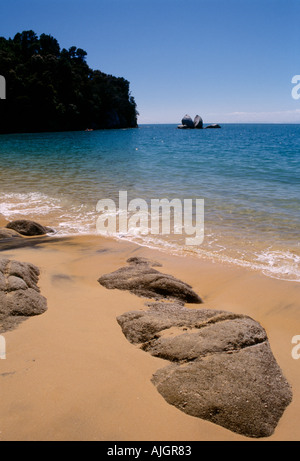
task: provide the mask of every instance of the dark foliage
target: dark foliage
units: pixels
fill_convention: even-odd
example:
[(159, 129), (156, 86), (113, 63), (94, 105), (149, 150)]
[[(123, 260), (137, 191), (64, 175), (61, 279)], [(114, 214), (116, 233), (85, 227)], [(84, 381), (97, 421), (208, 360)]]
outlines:
[(129, 82), (123, 78), (118, 78), (100, 71), (90, 69), (86, 62), (87, 53), (83, 50), (74, 46), (68, 50), (60, 48), (58, 41), (50, 35), (43, 34), (39, 37), (32, 31), (24, 31), (15, 35), (13, 39), (6, 39), (0, 36), (0, 74), (6, 78), (6, 100), (0, 100), (0, 133), (25, 132), (60, 131), (91, 129), (137, 127), (137, 113), (134, 98), (130, 95)]

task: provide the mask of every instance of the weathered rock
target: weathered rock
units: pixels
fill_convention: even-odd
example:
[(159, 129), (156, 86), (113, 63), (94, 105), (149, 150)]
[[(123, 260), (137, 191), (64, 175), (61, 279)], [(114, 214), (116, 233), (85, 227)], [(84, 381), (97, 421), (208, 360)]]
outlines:
[(162, 267), (162, 264), (158, 262), (153, 260), (149, 260), (148, 258), (140, 257), (132, 257), (127, 260), (127, 262), (131, 265), (142, 265), (142, 264), (153, 267)]
[(284, 411), (292, 399), (291, 390), (278, 365), (267, 342), (244, 349), (235, 354), (222, 354), (212, 355), (184, 365), (173, 365), (157, 371), (153, 378), (153, 382), (166, 401), (189, 415), (201, 418), (248, 437), (258, 438), (272, 435)]
[(37, 267), (31, 264), (5, 259), (0, 259), (0, 332), (7, 330), (7, 324), (14, 325), (14, 320), (18, 322), (18, 318), (22, 318), (41, 314), (47, 310), (47, 300), (41, 295), (37, 284), (40, 272)]
[(178, 300), (182, 302), (193, 303), (202, 303), (201, 298), (193, 291), (191, 286), (170, 275), (161, 273), (152, 267), (159, 264), (145, 258), (131, 258), (127, 261), (130, 265), (122, 268), (110, 274), (106, 274), (99, 278), (98, 282), (103, 286), (109, 289), (114, 289), (127, 290), (139, 296), (144, 297), (158, 299), (165, 299)]
[(55, 231), (54, 230), (48, 227), (43, 226), (33, 221), (25, 220), (17, 220), (7, 224), (6, 228), (14, 230), (20, 234), (26, 236), (34, 236), (45, 235), (49, 233), (53, 233)]
[(211, 129), (220, 128), (222, 127), (218, 124), (212, 124), (207, 126), (206, 125), (205, 129)]
[(124, 313), (117, 319), (125, 336), (131, 343), (140, 345), (142, 349), (158, 357), (169, 360), (172, 364), (156, 372), (153, 377), (153, 382), (165, 400), (187, 414), (207, 420), (240, 434), (250, 437), (268, 437), (273, 433), (285, 409), (291, 401), (292, 397), (291, 389), (272, 353), (265, 330), (255, 321), (249, 317), (228, 312), (205, 309), (188, 309), (177, 303), (154, 303), (149, 310)]
[(128, 312), (116, 318), (124, 334), (128, 340), (154, 356), (168, 360), (171, 364), (159, 370), (153, 375), (152, 382), (167, 402), (189, 415), (204, 419), (247, 437), (267, 437), (272, 435), (283, 413), (292, 399), (292, 391), (273, 355), (265, 331), (260, 324), (247, 316), (219, 310), (205, 309), (186, 309), (183, 302), (201, 302), (200, 298), (192, 291), (191, 287), (169, 275), (163, 274), (152, 268), (156, 263), (145, 258), (134, 257), (128, 260), (129, 265), (99, 279), (99, 283), (110, 289), (115, 288), (128, 290), (138, 295), (156, 299), (165, 298), (176, 302), (163, 302), (149, 303), (150, 310)]
[[(216, 311), (209, 311), (205, 309), (186, 309), (183, 305), (176, 302), (174, 303), (162, 302), (152, 303), (152, 302), (148, 305), (152, 308), (144, 311), (133, 311), (125, 313), (117, 318), (117, 320), (120, 325), (125, 336), (131, 343), (138, 344), (140, 343), (145, 350), (146, 342), (151, 342), (156, 335), (162, 331), (174, 327), (183, 328), (190, 328), (201, 321), (206, 320), (210, 315), (213, 317)], [(176, 313), (176, 320), (174, 314), (174, 313)]]
[(185, 125), (178, 125), (177, 128), (180, 129), (188, 129), (189, 127)]
[(202, 118), (198, 115), (197, 114), (194, 120), (194, 127), (198, 129), (202, 129), (203, 127), (203, 122)]
[(133, 343), (143, 343), (141, 347), (153, 355), (176, 362), (180, 361), (193, 360), (209, 353), (234, 350), (240, 348), (266, 340), (266, 333), (256, 322), (248, 317), (228, 312), (208, 309), (188, 309), (177, 303), (150, 303), (151, 310), (125, 313), (117, 319), (127, 339)]
[(189, 128), (194, 128), (194, 123), (192, 119), (189, 115), (185, 115), (182, 120), (182, 125), (183, 125)]
[(0, 240), (16, 238), (23, 238), (22, 235), (15, 231), (11, 229), (4, 228), (0, 228)]

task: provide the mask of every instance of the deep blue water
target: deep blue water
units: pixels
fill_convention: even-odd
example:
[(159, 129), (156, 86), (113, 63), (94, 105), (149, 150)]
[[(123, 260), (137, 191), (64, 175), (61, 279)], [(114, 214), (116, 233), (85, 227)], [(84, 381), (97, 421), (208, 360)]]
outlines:
[[(202, 247), (194, 250), (201, 256), (222, 258), (235, 263), (250, 264), (278, 277), (293, 279), (299, 278), (300, 172), (300, 125), (224, 124), (221, 129), (209, 130), (178, 130), (175, 125), (142, 125), (137, 129), (85, 132), (2, 135), (0, 139), (0, 212), (10, 219), (29, 217), (55, 226), (61, 234), (95, 232), (96, 213), (95, 208), (99, 199), (111, 198), (117, 201), (119, 190), (128, 191), (128, 199), (143, 198), (148, 201), (154, 198), (205, 199), (205, 239)], [(169, 245), (172, 251), (182, 242), (172, 236), (159, 239), (142, 238), (144, 244)]]

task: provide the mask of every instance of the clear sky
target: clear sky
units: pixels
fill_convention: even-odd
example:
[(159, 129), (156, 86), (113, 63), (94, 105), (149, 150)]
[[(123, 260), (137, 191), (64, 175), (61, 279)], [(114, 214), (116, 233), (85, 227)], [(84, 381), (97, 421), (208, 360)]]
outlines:
[(0, 2), (1, 27), (0, 35), (8, 38), (24, 30), (33, 29), (37, 34), (48, 33), (57, 38), (61, 46), (67, 48), (73, 45), (87, 50), (87, 62), (91, 68), (128, 79), (140, 113), (138, 123), (180, 123), (182, 117), (187, 113), (193, 117), (197, 114), (201, 115), (205, 123), (218, 122), (300, 122), (300, 101), (292, 98), (292, 77), (300, 74), (300, 0), (83, 0), (12, 0)]

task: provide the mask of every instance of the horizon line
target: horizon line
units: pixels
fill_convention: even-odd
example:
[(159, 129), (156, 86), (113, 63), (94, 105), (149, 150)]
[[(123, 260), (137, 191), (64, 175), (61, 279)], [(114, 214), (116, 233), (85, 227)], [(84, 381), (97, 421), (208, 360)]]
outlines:
[[(250, 122), (252, 121), (246, 122), (247, 121), (243, 122), (217, 122), (223, 124), (230, 125), (234, 125), (238, 124), (243, 125), (248, 124), (255, 125), (255, 124), (259, 125), (263, 124), (274, 125), (300, 125), (300, 121), (298, 122)], [(180, 125), (180, 123), (172, 122), (141, 122), (137, 124), (139, 125)], [(204, 124), (209, 125), (216, 122), (208, 122)]]

